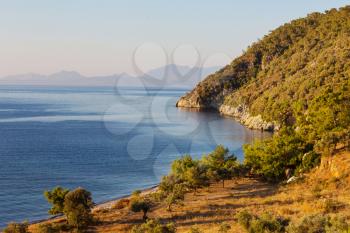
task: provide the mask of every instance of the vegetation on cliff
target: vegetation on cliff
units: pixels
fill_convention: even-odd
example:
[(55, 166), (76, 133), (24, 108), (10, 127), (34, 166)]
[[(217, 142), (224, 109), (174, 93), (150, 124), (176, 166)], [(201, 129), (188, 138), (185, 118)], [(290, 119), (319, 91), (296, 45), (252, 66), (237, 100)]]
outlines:
[(277, 122), (281, 130), (271, 139), (246, 146), (246, 163), (258, 173), (272, 179), (278, 180), (286, 177), (285, 172), (287, 168), (291, 169), (295, 174), (302, 171), (317, 163), (320, 155), (331, 154), (338, 148), (348, 148), (350, 139), (350, 6), (334, 9), (321, 13), (313, 13), (304, 18), (295, 20), (280, 27), (249, 47), (246, 52), (221, 70), (210, 76), (202, 82), (191, 92), (179, 100), (178, 105), (183, 107), (220, 108), (220, 106), (228, 106), (234, 109), (244, 109), (252, 116), (259, 116), (264, 122)]

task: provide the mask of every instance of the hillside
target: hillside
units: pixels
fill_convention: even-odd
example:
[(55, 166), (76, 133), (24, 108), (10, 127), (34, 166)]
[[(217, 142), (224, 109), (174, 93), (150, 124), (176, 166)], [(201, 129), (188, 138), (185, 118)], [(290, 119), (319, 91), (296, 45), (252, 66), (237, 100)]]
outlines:
[(296, 125), (297, 110), (301, 110), (302, 114), (315, 107), (322, 100), (331, 101), (330, 98), (342, 96), (335, 101), (338, 106), (347, 105), (345, 109), (340, 109), (349, 114), (350, 86), (350, 6), (338, 10), (333, 9), (324, 13), (313, 13), (304, 18), (295, 20), (280, 27), (250, 46), (244, 54), (219, 71), (209, 76), (199, 84), (189, 93), (181, 98), (177, 103), (177, 107), (204, 108), (214, 108), (224, 114), (234, 116), (244, 124), (251, 128), (270, 130), (278, 129), (284, 125)]
[[(171, 212), (166, 210), (166, 205), (161, 203), (154, 206), (149, 214), (149, 218), (159, 220), (162, 224), (174, 223), (178, 233), (186, 233), (195, 228), (204, 233), (223, 232), (218, 230), (225, 225), (231, 226), (226, 232), (239, 233), (247, 232), (239, 223), (236, 214), (242, 211), (246, 211), (257, 216), (261, 216), (265, 213), (287, 220), (289, 225), (297, 225), (307, 216), (341, 216), (346, 219), (350, 220), (350, 195), (348, 191), (350, 187), (350, 168), (349, 153), (340, 153), (336, 157), (325, 159), (319, 167), (304, 177), (302, 181), (287, 185), (275, 185), (251, 178), (238, 178), (227, 181), (224, 189), (220, 183), (213, 183), (207, 188), (203, 188), (194, 193), (193, 192), (186, 194), (183, 204), (174, 206)], [(90, 227), (86, 232), (130, 232), (132, 227), (143, 223), (141, 213), (132, 213), (127, 207), (117, 206), (116, 202), (96, 208), (93, 212), (94, 218), (98, 220), (98, 224)], [(31, 232), (41, 232), (37, 230), (40, 224), (30, 226)], [(308, 222), (308, 227), (316, 229), (317, 224)], [(64, 219), (51, 221), (64, 224)], [(308, 232), (323, 232), (323, 231), (309, 231)], [(332, 233), (341, 231), (327, 231)], [(287, 231), (291, 233), (300, 231)]]

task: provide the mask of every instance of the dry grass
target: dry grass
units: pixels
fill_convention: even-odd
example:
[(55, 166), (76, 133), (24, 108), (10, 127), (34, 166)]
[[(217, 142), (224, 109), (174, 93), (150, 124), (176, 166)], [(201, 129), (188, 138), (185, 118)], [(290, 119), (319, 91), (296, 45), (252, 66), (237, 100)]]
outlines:
[[(264, 212), (269, 212), (275, 215), (284, 217), (293, 221), (301, 218), (306, 215), (318, 213), (339, 214), (344, 216), (350, 221), (350, 153), (344, 153), (335, 157), (324, 159), (320, 167), (311, 173), (298, 183), (282, 186), (273, 185), (256, 179), (242, 178), (238, 180), (232, 180), (225, 183), (226, 187), (222, 188), (221, 184), (213, 184), (208, 188), (199, 190), (196, 195), (192, 193), (186, 194), (184, 206), (175, 206), (172, 212), (168, 212), (163, 204), (155, 206), (149, 214), (149, 218), (156, 218), (165, 223), (174, 222), (179, 232), (188, 232), (191, 227), (196, 227), (204, 232), (217, 233), (220, 226), (224, 221), (232, 226), (230, 231), (235, 233), (244, 232), (237, 223), (234, 216), (238, 212), (242, 210), (247, 210), (254, 214), (260, 214)], [(102, 208), (95, 210), (94, 215), (99, 221), (99, 224), (90, 228), (89, 232), (102, 232), (106, 233), (125, 232), (129, 232), (133, 225), (142, 223), (142, 214), (131, 213), (127, 207), (122, 209), (118, 208)], [(35, 225), (30, 227), (35, 232)]]

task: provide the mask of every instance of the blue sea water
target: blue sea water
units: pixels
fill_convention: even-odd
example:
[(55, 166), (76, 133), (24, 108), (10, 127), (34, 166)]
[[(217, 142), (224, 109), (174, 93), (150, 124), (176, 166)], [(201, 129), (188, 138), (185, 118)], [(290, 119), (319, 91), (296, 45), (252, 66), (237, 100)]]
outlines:
[(267, 137), (269, 135), (256, 131), (249, 130), (229, 118), (220, 117), (216, 112), (200, 112), (183, 110), (175, 107), (176, 100), (187, 91), (180, 89), (158, 89), (124, 88), (117, 90), (110, 88), (82, 88), (4, 86), (0, 88), (0, 228), (11, 221), (36, 220), (48, 217), (47, 211), (49, 207), (43, 195), (43, 191), (59, 185), (71, 189), (80, 186), (91, 191), (94, 201), (98, 203), (129, 194), (133, 190), (146, 188), (157, 184), (162, 176), (168, 172), (171, 161), (185, 154), (190, 154), (199, 157), (215, 148), (216, 144), (223, 144), (242, 160), (242, 144), (250, 142), (257, 138)]

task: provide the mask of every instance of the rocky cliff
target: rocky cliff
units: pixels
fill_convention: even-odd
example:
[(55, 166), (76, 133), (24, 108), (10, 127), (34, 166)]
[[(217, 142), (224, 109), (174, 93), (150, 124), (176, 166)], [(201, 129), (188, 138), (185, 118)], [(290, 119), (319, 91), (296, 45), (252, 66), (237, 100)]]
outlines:
[(263, 119), (261, 115), (252, 116), (249, 112), (247, 107), (243, 105), (239, 105), (238, 107), (234, 107), (227, 105), (221, 105), (219, 109), (219, 111), (221, 114), (234, 117), (237, 121), (251, 129), (256, 129), (264, 131), (276, 131), (279, 129), (279, 125), (275, 122), (268, 122), (264, 120)]
[(350, 6), (339, 9), (333, 9), (324, 13), (313, 13), (304, 18), (295, 20), (280, 27), (250, 46), (244, 53), (222, 69), (208, 77), (197, 85), (192, 91), (181, 97), (177, 103), (178, 107), (207, 109), (208, 108), (215, 109), (223, 114), (234, 117), (249, 128), (267, 130), (276, 130), (285, 125), (295, 125), (298, 117), (307, 113), (310, 106), (316, 103), (317, 99), (331, 101), (329, 96), (344, 96), (349, 85), (350, 49)]

